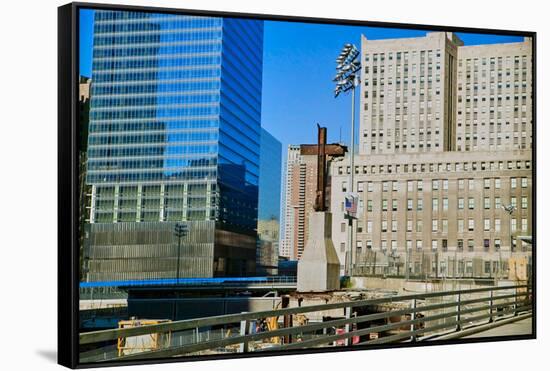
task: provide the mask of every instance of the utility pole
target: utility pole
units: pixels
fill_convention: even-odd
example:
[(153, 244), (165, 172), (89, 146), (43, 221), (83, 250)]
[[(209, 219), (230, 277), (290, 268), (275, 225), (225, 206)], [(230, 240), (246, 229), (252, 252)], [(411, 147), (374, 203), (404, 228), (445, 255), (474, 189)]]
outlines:
[(177, 311), (177, 287), (179, 283), (180, 277), (180, 269), (181, 247), (181, 238), (187, 236), (188, 229), (186, 225), (181, 223), (176, 223), (174, 229), (174, 233), (178, 240), (177, 255), (176, 276), (175, 287), (176, 285), (176, 290), (174, 293), (174, 298), (172, 318), (174, 320), (176, 320)]
[[(359, 84), (359, 77), (357, 73), (361, 68), (361, 64), (357, 59), (359, 55), (359, 51), (354, 44), (346, 43), (336, 60), (337, 68), (336, 66), (337, 73), (333, 80), (337, 84), (334, 93), (336, 98), (340, 93), (344, 93), (351, 90), (352, 94), (351, 121), (351, 148), (349, 153), (350, 157), (350, 170), (349, 185), (350, 193), (353, 198), (352, 202), (356, 202), (354, 194), (354, 177), (355, 131), (355, 89)], [(346, 267), (346, 275), (352, 275), (352, 270), (354, 257), (353, 234), (354, 226), (353, 217), (351, 213), (347, 215), (349, 220), (348, 247), (347, 251), (348, 255)]]

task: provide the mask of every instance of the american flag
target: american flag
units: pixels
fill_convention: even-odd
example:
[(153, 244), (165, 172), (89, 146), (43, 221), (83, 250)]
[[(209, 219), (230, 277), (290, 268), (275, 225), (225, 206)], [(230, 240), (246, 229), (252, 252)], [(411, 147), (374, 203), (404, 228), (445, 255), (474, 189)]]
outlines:
[(352, 195), (348, 195), (345, 199), (345, 209), (347, 213), (352, 214), (356, 214), (357, 212), (357, 199), (356, 197)]

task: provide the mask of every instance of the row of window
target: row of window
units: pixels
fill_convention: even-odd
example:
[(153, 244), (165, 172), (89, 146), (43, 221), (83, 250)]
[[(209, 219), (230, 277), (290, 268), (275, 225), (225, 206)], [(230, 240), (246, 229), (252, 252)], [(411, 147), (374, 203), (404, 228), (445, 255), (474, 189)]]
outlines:
[[(465, 243), (469, 252), (475, 251), (475, 243), (473, 239), (467, 239), (466, 241), (458, 238), (456, 248), (459, 251), (464, 251)], [(393, 251), (398, 251), (398, 244), (396, 240), (380, 240), (379, 250), (385, 251), (389, 248)], [(443, 251), (447, 251), (448, 247), (448, 239), (442, 239), (440, 240), (435, 239), (431, 240), (431, 250), (438, 250), (440, 247)], [(366, 240), (363, 245), (363, 241), (357, 241), (356, 246), (358, 250), (357, 252), (359, 255), (364, 246), (368, 250), (376, 249), (373, 245), (373, 240)], [(413, 246), (413, 242), (417, 250), (423, 250), (423, 240), (406, 240), (406, 250), (412, 250)], [(483, 239), (483, 247), (484, 251), (488, 251), (491, 246), (491, 239)], [(502, 243), (501, 239), (493, 239), (493, 247), (497, 250), (501, 249)], [(341, 251), (345, 252), (345, 243), (341, 243)]]
[[(472, 217), (468, 219), (457, 219), (457, 233), (471, 232), (475, 232), (475, 221)], [(493, 221), (491, 218), (483, 218), (483, 230), (487, 232), (501, 232), (501, 219), (496, 217)], [(438, 233), (448, 233), (449, 227), (449, 223), (447, 219), (440, 220), (436, 219), (432, 219), (432, 225), (431, 232)], [(518, 220), (521, 224), (521, 232), (528, 232), (528, 218), (510, 218), (510, 230), (512, 233), (518, 231)], [(390, 224), (388, 220), (382, 220), (380, 226), (380, 231), (384, 233), (389, 231), (394, 232), (398, 232), (398, 220), (391, 220)], [(419, 219), (414, 224), (412, 219), (407, 220), (406, 231), (419, 233), (423, 232), (423, 220)], [(361, 223), (358, 224), (357, 229), (357, 233), (367, 233), (373, 233), (373, 221), (369, 220), (366, 223), (366, 228), (365, 232), (363, 230)], [(341, 233), (346, 232), (347, 224), (348, 223), (345, 222), (341, 223)]]
[[(517, 189), (519, 184), (523, 189), (528, 187), (528, 177), (510, 177), (510, 189)], [(502, 181), (501, 178), (483, 178), (483, 189), (491, 189), (492, 185), (496, 189), (501, 189), (502, 185)], [(449, 179), (435, 179), (431, 181), (431, 190), (448, 190), (449, 186)], [(412, 193), (415, 189), (418, 191), (422, 191), (424, 186), (424, 180), (407, 180), (407, 191)], [(464, 190), (467, 184), (469, 190), (475, 190), (475, 179), (470, 178), (468, 179), (457, 179), (457, 185), (459, 190)], [(395, 192), (398, 191), (398, 186), (399, 182), (394, 180), (395, 181), (382, 181), (382, 191), (385, 192), (391, 191)], [(367, 192), (373, 192), (374, 188), (374, 182), (370, 181), (366, 182), (357, 182), (357, 192), (364, 192), (366, 183)], [(343, 180), (342, 185), (342, 191), (347, 193), (348, 182)]]
[[(523, 161), (518, 160), (516, 161), (492, 161), (470, 162), (441, 163), (437, 164), (431, 163), (398, 164), (378, 165), (363, 165), (355, 166), (355, 174), (385, 174), (398, 173), (435, 172), (452, 171), (456, 172), (465, 171), (478, 171), (511, 170), (517, 169), (518, 170), (531, 168), (531, 160)], [(350, 174), (350, 166), (339, 166), (337, 169), (339, 175)]]
[[(487, 210), (491, 209), (492, 199), (489, 197), (483, 197), (483, 207)], [(465, 209), (465, 198), (460, 196), (457, 200), (457, 207), (459, 211)], [(494, 197), (494, 209), (499, 210), (503, 207), (501, 197)], [(448, 197), (443, 197), (441, 203), (442, 211), (448, 211), (449, 207)], [(432, 198), (432, 211), (439, 211), (439, 207), (440, 203), (438, 198)], [(528, 209), (528, 196), (521, 196), (521, 209)], [(475, 209), (475, 198), (471, 197), (467, 197), (468, 205), (468, 209), (473, 210)], [(398, 211), (398, 199), (391, 199), (391, 211)], [(423, 199), (421, 197), (415, 201), (417, 205), (416, 210), (421, 211), (423, 210)], [(414, 208), (414, 200), (410, 198), (407, 201), (407, 210), (411, 212)], [(388, 199), (382, 199), (381, 210), (384, 211), (388, 211)], [(513, 208), (517, 208), (517, 202), (518, 198), (513, 195), (510, 199), (510, 204)], [(366, 212), (373, 212), (373, 200), (367, 200), (367, 205)], [(364, 209), (364, 201), (359, 199), (359, 213)], [(343, 209), (343, 203), (342, 205), (342, 211)]]

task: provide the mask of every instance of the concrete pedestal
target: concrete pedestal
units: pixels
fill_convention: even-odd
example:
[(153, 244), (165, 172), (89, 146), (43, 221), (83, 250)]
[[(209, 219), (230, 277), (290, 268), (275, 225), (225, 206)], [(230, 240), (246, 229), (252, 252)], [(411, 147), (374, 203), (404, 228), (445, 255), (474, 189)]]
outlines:
[(309, 233), (308, 240), (301, 258), (298, 262), (297, 275), (297, 292), (322, 292), (340, 289), (339, 275), (340, 269), (340, 263), (331, 236), (332, 218), (332, 214), (328, 212), (312, 212), (309, 218)]

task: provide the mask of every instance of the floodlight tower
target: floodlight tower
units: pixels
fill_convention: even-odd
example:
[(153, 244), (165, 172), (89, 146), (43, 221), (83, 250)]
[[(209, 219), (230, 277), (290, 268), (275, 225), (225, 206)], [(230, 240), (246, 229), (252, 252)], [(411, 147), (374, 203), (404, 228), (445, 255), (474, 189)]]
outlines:
[[(351, 119), (351, 132), (350, 161), (350, 175), (349, 180), (350, 184), (349, 188), (352, 195), (354, 191), (354, 180), (355, 132), (355, 89), (359, 84), (359, 77), (357, 72), (361, 69), (360, 61), (358, 61), (359, 51), (355, 45), (348, 43), (344, 46), (336, 60), (336, 74), (333, 80), (336, 84), (334, 91), (335, 98), (342, 93), (345, 93), (351, 90), (352, 94)], [(353, 217), (349, 214), (349, 236), (348, 253), (349, 251), (348, 263), (346, 267), (346, 275), (351, 275), (352, 271), (353, 261)]]

